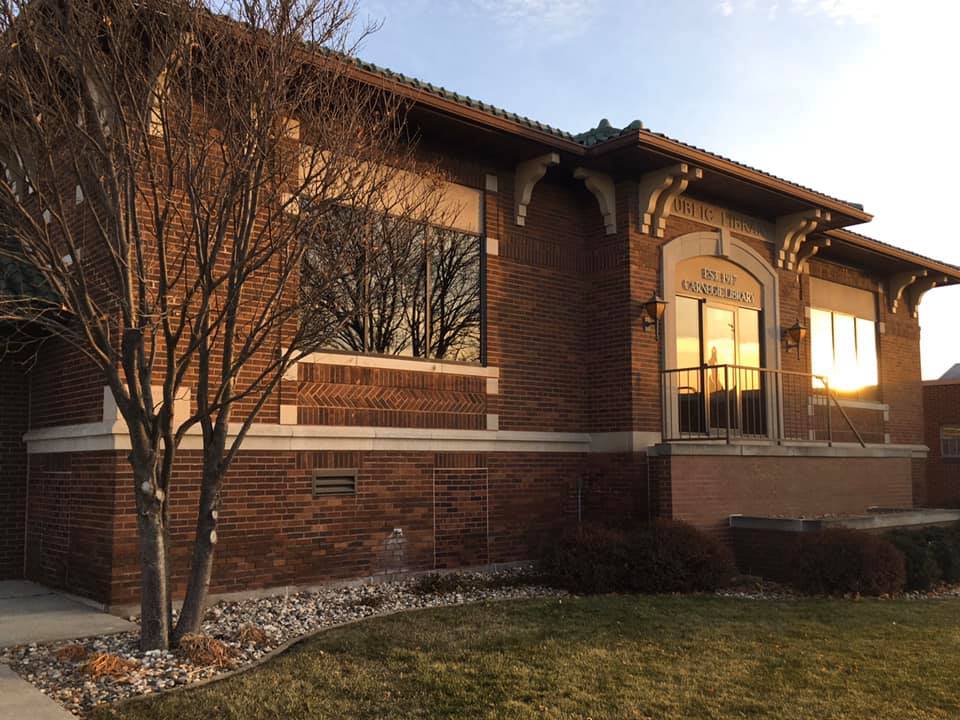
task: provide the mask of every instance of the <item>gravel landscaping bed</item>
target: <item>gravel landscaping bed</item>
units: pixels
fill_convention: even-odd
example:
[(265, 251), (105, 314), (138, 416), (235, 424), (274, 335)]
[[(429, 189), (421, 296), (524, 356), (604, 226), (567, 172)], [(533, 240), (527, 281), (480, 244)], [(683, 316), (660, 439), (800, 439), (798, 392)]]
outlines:
[(960, 585), (942, 585), (927, 591), (908, 591), (903, 594), (904, 599), (916, 600), (939, 599), (960, 598)]
[[(97, 704), (107, 703), (189, 684), (250, 665), (282, 645), (326, 627), (401, 610), (438, 607), (483, 601), (554, 596), (566, 593), (529, 583), (529, 569), (515, 569), (486, 573), (462, 573), (424, 576), (407, 580), (340, 587), (233, 602), (221, 602), (208, 609), (201, 633), (221, 642), (216, 644), (228, 656), (217, 661), (195, 662), (182, 650), (140, 652), (137, 633), (127, 633), (46, 644), (35, 644), (0, 649), (0, 663), (7, 663), (21, 676), (76, 715), (82, 716)], [(101, 659), (98, 654), (113, 656)]]
[[(741, 579), (730, 586), (716, 591), (715, 595), (721, 597), (744, 600), (803, 600), (811, 597), (798, 592), (788, 585), (770, 581), (765, 581), (758, 578), (750, 578), (749, 580)], [(907, 591), (894, 595), (880, 596), (879, 600), (930, 600), (960, 598), (960, 584), (942, 584), (929, 590), (921, 591)], [(859, 596), (848, 595), (846, 599), (859, 599)]]

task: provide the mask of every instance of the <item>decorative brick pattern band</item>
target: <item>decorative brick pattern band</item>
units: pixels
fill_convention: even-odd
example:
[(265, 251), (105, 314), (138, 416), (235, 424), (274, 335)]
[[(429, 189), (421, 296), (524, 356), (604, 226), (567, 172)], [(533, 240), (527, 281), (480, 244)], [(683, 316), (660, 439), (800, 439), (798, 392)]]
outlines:
[(415, 373), (375, 368), (306, 364), (301, 366), (297, 395), (298, 423), (308, 425), (365, 426), (478, 430), (487, 428), (487, 396), (486, 378), (435, 373)]

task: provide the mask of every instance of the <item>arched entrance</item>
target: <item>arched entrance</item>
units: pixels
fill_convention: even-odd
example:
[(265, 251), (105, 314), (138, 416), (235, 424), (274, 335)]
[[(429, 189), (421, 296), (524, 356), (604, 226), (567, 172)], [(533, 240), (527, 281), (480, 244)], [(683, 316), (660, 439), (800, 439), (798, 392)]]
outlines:
[(662, 247), (661, 292), (668, 304), (664, 318), (663, 354), (664, 358), (663, 392), (664, 436), (674, 438), (727, 437), (772, 438), (776, 424), (774, 394), (779, 391), (767, 368), (779, 368), (778, 278), (775, 269), (749, 246), (722, 231), (685, 234)]

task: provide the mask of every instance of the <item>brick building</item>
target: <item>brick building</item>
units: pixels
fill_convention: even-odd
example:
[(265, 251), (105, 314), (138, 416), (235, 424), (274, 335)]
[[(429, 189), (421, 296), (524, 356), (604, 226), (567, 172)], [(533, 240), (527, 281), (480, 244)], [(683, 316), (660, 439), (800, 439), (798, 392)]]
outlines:
[(927, 505), (935, 507), (960, 507), (960, 364), (956, 364), (938, 380), (923, 382), (925, 442), (929, 449), (926, 472), (926, 484), (923, 500)]
[[(366, 65), (359, 75), (409, 97), (424, 147), (444, 157), (465, 208), (455, 229), (459, 241), (475, 247), (476, 320), (448, 350), (415, 358), (406, 346), (371, 354), (336, 346), (301, 361), (255, 424), (225, 485), (213, 590), (220, 593), (398, 572), (518, 561), (582, 519), (644, 523), (655, 517), (681, 518), (725, 537), (729, 515), (858, 512), (872, 505), (909, 506), (922, 502), (925, 457), (917, 308), (927, 289), (960, 281), (960, 269), (849, 231), (872, 217), (859, 207), (647, 130), (638, 121), (620, 130), (606, 122), (577, 136)], [(25, 577), (114, 606), (134, 602), (138, 586), (134, 501), (124, 424), (95, 370), (52, 341), (29, 368), (5, 358), (0, 366), (0, 578)], [(184, 582), (197, 496), (184, 489), (200, 445), (188, 436), (174, 494), (175, 587)]]

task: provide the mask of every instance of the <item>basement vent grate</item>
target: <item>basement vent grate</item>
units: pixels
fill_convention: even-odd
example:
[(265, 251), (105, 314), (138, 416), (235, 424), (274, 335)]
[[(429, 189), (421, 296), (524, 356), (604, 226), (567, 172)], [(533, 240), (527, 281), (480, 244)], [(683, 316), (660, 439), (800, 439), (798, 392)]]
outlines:
[(334, 495), (348, 495), (355, 494), (357, 473), (356, 469), (314, 469), (312, 477), (312, 493), (314, 497)]

